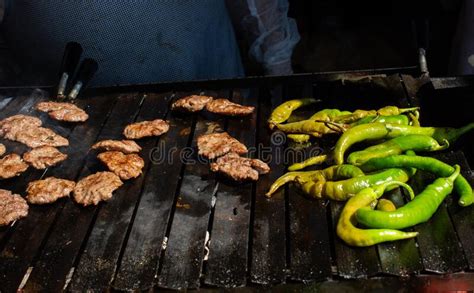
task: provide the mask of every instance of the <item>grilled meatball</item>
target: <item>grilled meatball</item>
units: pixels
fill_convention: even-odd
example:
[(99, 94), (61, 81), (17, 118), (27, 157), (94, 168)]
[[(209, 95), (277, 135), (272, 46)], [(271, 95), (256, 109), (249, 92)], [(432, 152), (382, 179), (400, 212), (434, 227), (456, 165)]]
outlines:
[(172, 104), (172, 110), (178, 110), (188, 112), (195, 112), (203, 110), (207, 103), (211, 102), (213, 99), (213, 97), (207, 96), (196, 95), (192, 95), (190, 96), (184, 97), (176, 101)]
[(107, 151), (109, 152), (100, 153), (97, 158), (102, 161), (109, 169), (111, 171), (118, 175), (122, 180), (126, 180), (140, 176), (141, 173), (144, 166), (144, 161), (139, 155), (135, 154), (125, 154), (121, 152), (115, 151)]
[(23, 158), (26, 162), (32, 166), (37, 169), (45, 169), (49, 167), (53, 166), (60, 162), (65, 160), (67, 157), (67, 155), (62, 153), (54, 147), (46, 146), (35, 148), (28, 152), (23, 154)]
[(198, 151), (199, 155), (202, 155), (210, 159), (213, 159), (231, 152), (239, 154), (246, 154), (248, 151), (245, 145), (241, 143), (236, 139), (230, 136), (226, 131), (222, 133), (215, 133), (202, 135), (198, 137), (197, 141)]
[(55, 120), (71, 122), (83, 122), (87, 120), (89, 116), (85, 111), (73, 104), (69, 103), (59, 102), (54, 102), (50, 101), (48, 102), (41, 102), (36, 105), (36, 109), (43, 112), (49, 113), (49, 116)]
[(0, 155), (1, 157), (4, 153), (5, 154), (6, 151), (6, 147), (2, 144), (0, 142)]
[(169, 125), (166, 121), (159, 119), (151, 121), (145, 121), (134, 123), (129, 125), (125, 128), (123, 133), (127, 139), (139, 139), (144, 137), (153, 136), (159, 136), (165, 133), (169, 130)]
[(29, 208), (27, 203), (20, 195), (14, 194), (7, 190), (0, 189), (0, 226), (5, 226), (16, 220), (28, 216), (28, 208)]
[(118, 151), (122, 152), (126, 154), (135, 153), (141, 152), (141, 148), (135, 141), (131, 140), (104, 140), (98, 142), (92, 146), (92, 149), (96, 149), (110, 151)]
[(250, 106), (245, 106), (237, 104), (232, 102), (227, 99), (216, 99), (206, 104), (206, 110), (213, 113), (230, 116), (244, 116), (253, 113), (255, 108)]
[(234, 180), (239, 181), (250, 180), (257, 181), (259, 177), (259, 174), (264, 174), (269, 173), (270, 169), (268, 165), (260, 160), (241, 157), (235, 153), (229, 153), (217, 159), (216, 162), (211, 163), (211, 171), (223, 173)]
[(27, 193), (27, 199), (29, 203), (34, 204), (45, 204), (52, 203), (63, 197), (67, 197), (73, 190), (76, 184), (74, 181), (67, 180), (63, 179), (59, 179), (54, 177), (49, 177), (49, 178), (42, 180), (33, 181), (28, 184)]
[(1, 159), (0, 160), (0, 179), (6, 179), (14, 177), (19, 175), (28, 169), (28, 166), (22, 159), (18, 154), (13, 153), (5, 156)]
[(97, 205), (100, 201), (104, 201), (108, 200), (112, 197), (112, 193), (123, 184), (123, 183), (117, 175), (111, 172), (99, 172), (92, 175), (90, 175), (80, 180), (76, 185), (73, 192), (75, 201), (85, 206), (93, 204), (93, 205)]

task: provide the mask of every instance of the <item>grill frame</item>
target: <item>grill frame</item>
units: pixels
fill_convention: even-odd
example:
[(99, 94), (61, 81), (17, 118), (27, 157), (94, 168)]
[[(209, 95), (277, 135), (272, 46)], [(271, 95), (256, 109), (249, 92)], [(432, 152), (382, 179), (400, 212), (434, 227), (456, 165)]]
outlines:
[[(474, 219), (474, 208), (458, 209), (452, 199), (448, 199), (430, 222), (451, 224), (447, 239), (437, 239), (432, 225), (428, 224), (420, 228), (426, 236), (420, 244), (413, 240), (380, 245), (365, 249), (352, 249), (340, 243), (334, 233), (332, 222), (336, 219), (341, 204), (312, 200), (301, 196), (292, 187), (278, 193), (272, 201), (261, 196), (272, 181), (284, 172), (285, 166), (271, 163), (272, 172), (256, 183), (236, 184), (210, 174), (207, 164), (156, 165), (146, 162), (146, 175), (122, 187), (110, 202), (89, 208), (80, 208), (67, 199), (46, 207), (31, 207), (30, 218), (16, 222), (13, 227), (0, 229), (0, 291), (15, 291), (22, 282), (25, 290), (61, 290), (67, 285), (68, 290), (145, 289), (155, 287), (177, 289), (205, 287), (233, 287), (276, 284), (288, 282), (324, 282), (346, 278), (369, 278), (368, 284), (377, 283), (380, 276), (414, 276), (408, 279), (417, 286), (440, 278), (434, 273), (450, 273), (474, 269), (474, 254), (468, 247), (474, 247), (474, 237), (469, 236), (469, 221)], [(372, 108), (390, 104), (407, 106), (419, 103), (411, 94), (404, 76), (373, 77), (356, 81), (364, 72), (356, 74), (332, 74), (250, 79), (120, 87), (89, 90), (78, 103), (82, 106), (90, 103), (91, 126), (74, 126), (53, 121), (38, 112), (31, 112), (31, 108), (38, 100), (47, 98), (47, 92), (39, 89), (2, 89), (4, 100), (14, 96), (0, 112), (1, 118), (23, 111), (41, 117), (47, 126), (71, 138), (70, 156), (75, 160), (47, 171), (48, 176), (56, 174), (78, 178), (102, 168), (87, 149), (96, 139), (119, 138), (124, 125), (132, 121), (159, 118), (171, 120), (171, 132), (161, 138), (140, 141), (145, 154), (163, 141), (167, 150), (176, 145), (180, 149), (195, 145), (196, 136), (208, 130), (210, 121), (250, 146), (271, 145), (272, 137), (265, 124), (271, 109), (286, 99), (310, 95), (323, 100), (317, 107)], [(195, 90), (229, 98), (244, 104), (257, 106), (257, 111), (251, 119), (222, 118), (209, 114), (189, 115), (172, 114), (168, 111), (171, 100)], [(24, 190), (28, 181), (41, 177), (41, 172), (31, 170), (26, 174), (1, 184), (19, 192)], [(474, 174), (468, 169), (473, 159), (466, 160), (460, 152), (444, 154), (443, 160), (460, 163), (474, 185)], [(211, 234), (209, 259), (204, 262), (204, 243), (208, 229)], [(7, 149), (22, 152), (26, 149), (15, 143), (7, 142)], [(271, 151), (274, 156), (284, 149), (283, 145), (274, 145)], [(168, 247), (164, 252), (159, 249), (166, 234), (168, 238)], [(397, 201), (403, 201), (403, 194), (397, 191), (390, 195)], [(322, 140), (319, 146), (326, 150), (334, 141)], [(191, 204), (191, 209), (176, 208), (176, 202)], [(393, 278), (385, 277), (379, 282), (394, 283)], [(212, 197), (216, 195), (216, 207), (212, 209)], [(147, 238), (133, 242), (138, 236)], [(24, 277), (32, 266), (29, 278)], [(465, 278), (454, 275), (455, 280)], [(354, 285), (364, 281), (355, 280)], [(217, 194), (214, 187), (218, 183)]]

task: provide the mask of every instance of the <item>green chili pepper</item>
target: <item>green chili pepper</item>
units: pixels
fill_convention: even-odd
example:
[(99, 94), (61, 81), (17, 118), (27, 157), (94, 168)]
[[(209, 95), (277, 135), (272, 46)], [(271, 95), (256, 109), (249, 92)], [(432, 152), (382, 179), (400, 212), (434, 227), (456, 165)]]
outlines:
[(377, 204), (376, 208), (377, 210), (386, 211), (395, 211), (396, 209), (396, 207), (393, 202), (387, 199), (380, 199)]
[(351, 124), (351, 128), (352, 127), (363, 124), (372, 123), (388, 123), (404, 125), (409, 125), (409, 119), (406, 115), (401, 114), (401, 115), (380, 116), (368, 116), (357, 121)]
[(357, 209), (356, 216), (358, 222), (368, 227), (375, 228), (380, 228), (401, 229), (409, 227), (428, 221), (436, 211), (447, 195), (451, 193), (453, 189), (453, 183), (460, 173), (460, 169), (459, 165), (454, 165), (455, 170), (448, 178), (439, 178), (429, 185), (418, 195), (414, 199), (403, 206), (392, 212), (376, 211), (365, 208)]
[(418, 232), (405, 232), (396, 230), (384, 229), (360, 229), (355, 226), (354, 213), (361, 208), (370, 206), (375, 201), (379, 198), (388, 187), (401, 186), (407, 189), (413, 195), (413, 191), (409, 186), (401, 182), (390, 181), (372, 188), (367, 188), (363, 189), (354, 196), (348, 200), (343, 209), (337, 224), (336, 231), (337, 235), (346, 243), (353, 246), (370, 246), (378, 243), (411, 238), (418, 236)]
[(325, 109), (320, 111), (319, 111), (311, 116), (308, 120), (317, 120), (332, 121), (337, 117), (341, 116), (350, 115), (353, 113), (349, 111), (343, 111), (336, 109)]
[(409, 171), (402, 169), (392, 168), (373, 174), (355, 177), (349, 179), (337, 181), (327, 181), (324, 177), (316, 178), (319, 180), (314, 180), (314, 178), (307, 178), (299, 176), (296, 176), (295, 180), (303, 192), (308, 195), (317, 198), (325, 198), (338, 201), (344, 201), (365, 188), (383, 184), (387, 182), (394, 181), (407, 182), (411, 175)]
[(289, 172), (283, 175), (274, 182), (266, 194), (267, 197), (269, 197), (277, 190), (282, 186), (290, 182), (295, 182), (299, 177), (299, 180), (309, 181), (318, 180), (316, 181), (324, 180), (322, 181), (331, 180), (339, 180), (345, 178), (349, 178), (361, 176), (365, 175), (358, 167), (351, 165), (339, 165), (337, 166), (332, 166), (322, 170), (305, 171), (295, 172)]
[(280, 105), (275, 108), (272, 113), (268, 121), (271, 130), (277, 124), (285, 122), (291, 115), (293, 111), (303, 106), (313, 104), (317, 102), (317, 100), (310, 98), (304, 99), (298, 99), (287, 101)]
[(293, 164), (290, 166), (288, 168), (289, 171), (297, 171), (305, 168), (312, 165), (318, 165), (324, 163), (328, 158), (328, 156), (326, 155), (321, 155), (313, 157), (312, 157), (304, 161), (297, 163)]
[(399, 115), (404, 113), (416, 111), (420, 108), (416, 107), (412, 108), (399, 108), (395, 106), (387, 106), (377, 110), (357, 110), (352, 113), (348, 115), (340, 116), (333, 120), (334, 122), (343, 123), (353, 123), (359, 120), (368, 116), (388, 116)]
[(297, 143), (304, 143), (309, 141), (311, 136), (307, 134), (289, 134), (288, 133), (287, 138)]
[[(360, 167), (365, 171), (373, 171), (383, 169), (390, 167), (397, 168), (405, 168), (410, 167), (432, 173), (437, 176), (442, 177), (446, 177), (453, 173), (456, 170), (450, 165), (431, 157), (414, 156), (410, 155), (396, 155), (383, 158), (376, 158), (370, 160)], [(474, 196), (472, 188), (469, 182), (461, 175), (459, 175), (454, 182), (454, 190), (460, 196), (458, 204), (462, 206), (470, 206), (474, 201)]]
[(356, 143), (367, 140), (374, 140), (386, 138), (394, 138), (396, 137), (414, 134), (431, 136), (439, 142), (443, 143), (447, 142), (451, 143), (453, 142), (462, 135), (474, 128), (474, 123), (469, 124), (461, 128), (447, 128), (425, 127), (420, 127), (401, 125), (378, 123), (370, 123), (353, 127), (343, 133), (337, 142), (334, 152), (334, 157), (336, 164), (342, 164), (344, 160), (344, 153), (349, 147)]
[(276, 127), (281, 131), (288, 133), (294, 133), (315, 134), (319, 134), (318, 137), (324, 134), (333, 133), (343, 132), (351, 126), (345, 124), (335, 123), (330, 121), (318, 120), (313, 120), (309, 119), (297, 122), (282, 124), (276, 124)]
[(434, 138), (424, 135), (407, 135), (403, 136), (397, 137), (383, 143), (369, 147), (361, 151), (354, 152), (349, 155), (347, 159), (348, 163), (359, 166), (373, 158), (379, 158), (388, 156), (401, 154), (407, 150), (422, 151), (437, 151), (445, 149), (449, 147), (449, 142), (445, 140), (445, 143), (440, 145)]

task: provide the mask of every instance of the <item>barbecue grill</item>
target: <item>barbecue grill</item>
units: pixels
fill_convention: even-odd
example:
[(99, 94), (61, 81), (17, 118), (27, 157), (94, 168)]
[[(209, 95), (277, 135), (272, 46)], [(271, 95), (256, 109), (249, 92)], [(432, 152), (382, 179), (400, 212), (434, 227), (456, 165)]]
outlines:
[[(0, 228), (0, 292), (10, 292), (20, 289), (28, 291), (93, 290), (125, 290), (159, 288), (182, 289), (191, 288), (240, 287), (245, 286), (259, 289), (261, 285), (297, 284), (280, 289), (303, 288), (298, 283), (314, 282), (323, 288), (338, 288), (341, 283), (354, 289), (409, 287), (415, 289), (449, 279), (457, 290), (473, 288), (474, 250), (474, 207), (458, 208), (455, 196), (450, 196), (428, 223), (418, 225), (413, 229), (421, 233), (416, 239), (381, 244), (366, 248), (351, 248), (335, 236), (335, 222), (342, 207), (340, 203), (310, 199), (303, 196), (291, 186), (268, 199), (263, 196), (272, 182), (285, 172), (288, 162), (277, 160), (289, 145), (267, 129), (266, 121), (272, 109), (286, 99), (311, 96), (322, 101), (315, 107), (353, 110), (359, 108), (378, 108), (385, 105), (410, 106), (421, 105), (422, 123), (428, 125), (458, 126), (474, 118), (468, 111), (474, 104), (473, 79), (433, 79), (420, 90), (412, 77), (386, 73), (365, 77), (369, 73), (304, 75), (299, 76), (132, 86), (87, 90), (76, 103), (91, 115), (87, 123), (72, 125), (48, 119), (47, 115), (33, 110), (35, 104), (50, 97), (53, 88), (1, 88), (0, 119), (19, 113), (30, 113), (41, 118), (46, 126), (69, 139), (71, 145), (65, 151), (69, 156), (68, 160), (43, 172), (31, 169), (17, 178), (0, 181), (0, 186), (23, 195), (28, 182), (44, 177), (54, 176), (74, 180), (103, 169), (90, 147), (94, 142), (104, 139), (120, 139), (124, 127), (131, 122), (161, 118), (170, 121), (170, 131), (162, 137), (140, 140), (146, 162), (143, 175), (124, 184), (110, 201), (91, 207), (82, 207), (67, 198), (46, 206), (30, 206), (29, 215), (10, 226)], [(249, 147), (271, 147), (264, 158), (273, 170), (255, 183), (232, 183), (212, 173), (207, 163), (196, 160), (192, 151), (200, 134), (223, 129)], [(228, 98), (243, 104), (257, 107), (257, 111), (249, 118), (225, 118), (207, 114), (177, 114), (169, 111), (170, 102), (178, 97), (198, 92)], [(474, 185), (474, 172), (468, 167), (474, 165), (474, 135), (470, 134), (438, 157), (451, 164), (460, 164), (467, 179)], [(303, 149), (303, 158), (316, 149), (329, 151), (335, 139), (323, 138), (311, 147)], [(17, 143), (2, 140), (9, 151), (22, 153), (27, 149)], [(389, 193), (394, 202), (403, 203), (404, 197), (399, 189)], [(433, 179), (422, 174), (415, 179), (419, 182)], [(160, 154), (170, 154), (165, 161)]]

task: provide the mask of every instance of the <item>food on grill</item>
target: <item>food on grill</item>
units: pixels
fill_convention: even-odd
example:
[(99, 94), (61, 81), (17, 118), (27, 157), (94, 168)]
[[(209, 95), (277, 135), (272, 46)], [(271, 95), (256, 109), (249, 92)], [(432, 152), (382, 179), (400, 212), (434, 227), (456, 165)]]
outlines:
[(199, 155), (202, 155), (210, 159), (213, 159), (226, 154), (230, 152), (240, 154), (245, 154), (248, 152), (247, 147), (236, 139), (230, 136), (226, 131), (222, 133), (215, 133), (202, 135), (198, 137), (197, 141), (198, 151)]
[(382, 199), (379, 200), (376, 206), (377, 211), (378, 210), (385, 211), (394, 211), (397, 209), (395, 205), (391, 200), (382, 198)]
[(28, 215), (28, 205), (26, 201), (19, 195), (13, 194), (8, 190), (0, 189), (0, 226), (4, 226), (9, 224), (15, 221)]
[(360, 125), (351, 128), (342, 135), (337, 142), (334, 152), (335, 164), (343, 164), (345, 151), (351, 146), (356, 143), (368, 140), (377, 140), (415, 134), (429, 136), (431, 136), (441, 144), (445, 144), (447, 142), (451, 144), (464, 134), (474, 128), (474, 123), (471, 123), (463, 127), (457, 129), (453, 128), (421, 127), (401, 125), (397, 125), (380, 123), (370, 123), (366, 124)]
[(428, 221), (436, 211), (446, 197), (452, 192), (455, 179), (459, 176), (460, 170), (459, 164), (454, 166), (455, 171), (448, 177), (442, 177), (437, 179), (431, 184), (426, 187), (423, 191), (410, 201), (403, 206), (392, 212), (382, 211), (375, 211), (363, 208), (357, 210), (355, 215), (358, 222), (367, 227), (374, 228), (404, 229)]
[(44, 146), (54, 146), (52, 147), (69, 146), (69, 141), (65, 138), (57, 134), (52, 130), (47, 128), (41, 127), (24, 127), (21, 131), (16, 132), (14, 136), (10, 135), (12, 133), (8, 133), (5, 138), (22, 143), (26, 145), (31, 148), (34, 148)]
[(29, 183), (27, 189), (27, 199), (29, 203), (34, 204), (45, 204), (52, 203), (63, 197), (67, 197), (73, 191), (76, 184), (74, 181), (66, 180), (53, 177), (50, 177), (43, 180), (39, 180), (35, 181)]
[(206, 110), (210, 112), (223, 115), (234, 116), (241, 116), (248, 115), (254, 112), (255, 108), (251, 106), (245, 106), (238, 104), (232, 102), (227, 99), (216, 99), (206, 104)]
[(177, 110), (191, 112), (195, 112), (203, 110), (207, 103), (211, 102), (214, 98), (209, 96), (195, 95), (185, 97), (181, 98), (173, 103), (171, 108), (173, 109), (171, 110)]
[(69, 143), (67, 139), (57, 134), (52, 130), (47, 128), (41, 127), (41, 120), (35, 117), (23, 115), (15, 115), (0, 121), (0, 136), (13, 141), (17, 141), (26, 145), (29, 147), (33, 148), (41, 146), (52, 146), (56, 147), (63, 146), (67, 146)]
[(4, 153), (5, 154), (6, 151), (6, 147), (2, 144), (0, 142), (0, 155), (1, 157)]
[(0, 179), (5, 179), (12, 178), (19, 175), (28, 169), (28, 164), (26, 164), (18, 154), (11, 154), (7, 155), (0, 159)]
[[(460, 173), (459, 166), (453, 167), (434, 158), (416, 156), (415, 151), (432, 152), (446, 149), (461, 136), (474, 128), (474, 122), (460, 128), (420, 127), (418, 108), (401, 108), (389, 106), (376, 110), (358, 110), (351, 112), (334, 109), (325, 109), (316, 113), (306, 120), (291, 119), (293, 110), (310, 102), (303, 99), (286, 102), (275, 109), (268, 121), (271, 128), (275, 127), (284, 132), (291, 134), (291, 140), (308, 141), (310, 136), (317, 137), (327, 133), (336, 132), (342, 133), (333, 150), (327, 154), (321, 154), (290, 166), (289, 171), (274, 182), (266, 195), (269, 197), (283, 185), (292, 182), (309, 196), (347, 202), (340, 217), (336, 232), (348, 245), (367, 246), (382, 242), (415, 237), (417, 233), (405, 233), (401, 231), (388, 229), (403, 229), (428, 221), (446, 197), (453, 189), (460, 195), (458, 205), (465, 207), (474, 203), (474, 194), (469, 182)], [(439, 177), (414, 199), (413, 190), (405, 183), (418, 170), (429, 172)], [(408, 190), (412, 198), (406, 205), (398, 208), (389, 200), (380, 198), (386, 189), (392, 189), (397, 186), (401, 186)], [(345, 159), (345, 152), (358, 142), (377, 143), (363, 150), (354, 152)], [(336, 164), (322, 170), (306, 171), (297, 171), (309, 166), (323, 163)], [(359, 229), (355, 226), (358, 222), (361, 226), (379, 229)], [(297, 121), (284, 124), (288, 120)], [(363, 172), (376, 172), (365, 175)]]
[(407, 182), (413, 173), (403, 169), (391, 168), (375, 173), (365, 175), (358, 167), (350, 165), (334, 165), (323, 170), (290, 172), (283, 175), (274, 182), (267, 193), (267, 197), (271, 197), (274, 192), (284, 185), (290, 182), (295, 182), (298, 187), (306, 194), (312, 197), (317, 198), (331, 199), (337, 201), (345, 201), (363, 188), (381, 184), (385, 182), (396, 180), (402, 182)]
[(16, 133), (22, 130), (26, 127), (39, 127), (42, 125), (42, 121), (36, 117), (19, 114), (17, 115), (11, 116), (0, 121), (0, 136), (4, 137), (8, 136), (13, 137), (17, 134)]
[(311, 136), (316, 137), (320, 137), (326, 134), (335, 133), (342, 133), (348, 129), (362, 124), (373, 123), (387, 123), (399, 125), (408, 125), (419, 126), (418, 118), (419, 114), (417, 107), (411, 108), (400, 108), (393, 106), (389, 106), (376, 110), (357, 110), (353, 112), (343, 111), (336, 109), (325, 109), (315, 113), (309, 119), (283, 124), (283, 122), (289, 119), (294, 107), (310, 103), (312, 99), (303, 99), (285, 102), (274, 110), (268, 122), (271, 130), (275, 127), (284, 132), (292, 135), (288, 137), (297, 142), (305, 142), (309, 140)]
[(270, 117), (268, 121), (270, 129), (272, 129), (277, 124), (283, 123), (289, 119), (293, 111), (299, 108), (304, 106), (313, 104), (317, 102), (317, 100), (310, 98), (305, 99), (298, 99), (287, 101), (280, 105), (275, 108), (272, 112)]
[(236, 181), (240, 181), (249, 180), (257, 181), (259, 177), (259, 174), (267, 174), (270, 170), (269, 166), (265, 163), (257, 159), (253, 159), (242, 157), (235, 153), (230, 153), (218, 158), (215, 162), (211, 163), (211, 170), (214, 172), (219, 172), (224, 174)]
[(372, 187), (364, 188), (354, 196), (348, 200), (343, 209), (339, 218), (336, 229), (337, 234), (343, 241), (352, 246), (364, 247), (373, 245), (384, 242), (406, 239), (416, 237), (419, 232), (405, 232), (397, 230), (387, 229), (361, 229), (356, 227), (354, 221), (354, 215), (359, 208), (369, 208), (372, 203), (382, 196), (385, 190), (389, 187), (401, 186), (408, 190), (412, 198), (414, 195), (412, 189), (406, 184), (399, 182), (390, 181), (383, 184)]
[(96, 143), (92, 146), (92, 149), (104, 150), (109, 151), (119, 151), (126, 154), (135, 153), (141, 152), (141, 148), (135, 141), (131, 140), (104, 140)]
[(45, 169), (49, 167), (53, 166), (60, 162), (65, 160), (67, 157), (67, 155), (62, 153), (54, 147), (46, 146), (35, 148), (28, 152), (23, 154), (23, 158), (25, 162), (26, 162), (32, 166), (37, 169)]
[(99, 172), (88, 176), (80, 180), (76, 185), (73, 192), (74, 198), (76, 202), (85, 206), (90, 205), (97, 205), (100, 201), (104, 201), (109, 200), (112, 196), (114, 191), (120, 187), (123, 183), (117, 175), (111, 172)]
[(159, 119), (151, 121), (145, 121), (134, 123), (129, 125), (125, 128), (123, 133), (127, 139), (139, 139), (144, 137), (155, 136), (159, 136), (169, 131), (169, 125), (166, 121)]
[[(439, 177), (446, 177), (452, 174), (455, 170), (452, 166), (434, 158), (428, 157), (416, 156), (414, 152), (410, 151), (405, 155), (395, 155), (382, 158), (375, 158), (370, 160), (360, 167), (369, 172), (389, 168), (413, 168), (431, 173)], [(473, 190), (469, 182), (460, 174), (454, 182), (454, 189), (459, 196), (458, 204), (461, 206), (468, 206), (474, 203), (474, 197)]]
[(125, 154), (121, 152), (117, 151), (108, 151), (99, 154), (98, 159), (102, 161), (109, 169), (111, 171), (118, 175), (122, 180), (126, 180), (140, 176), (141, 173), (144, 166), (144, 161), (139, 155), (135, 154)]
[(54, 102), (50, 101), (48, 102), (41, 102), (36, 105), (36, 109), (43, 112), (49, 113), (50, 117), (56, 120), (71, 122), (83, 122), (87, 120), (89, 116), (85, 111), (73, 104), (69, 103), (59, 102)]
[(443, 150), (449, 147), (449, 142), (445, 141), (441, 144), (440, 144), (432, 137), (424, 135), (418, 135), (409, 135), (397, 137), (380, 144), (369, 147), (361, 151), (357, 151), (350, 154), (347, 159), (347, 162), (351, 164), (360, 166), (372, 158), (380, 158), (388, 156), (401, 154), (408, 150), (417, 151), (436, 151)]

